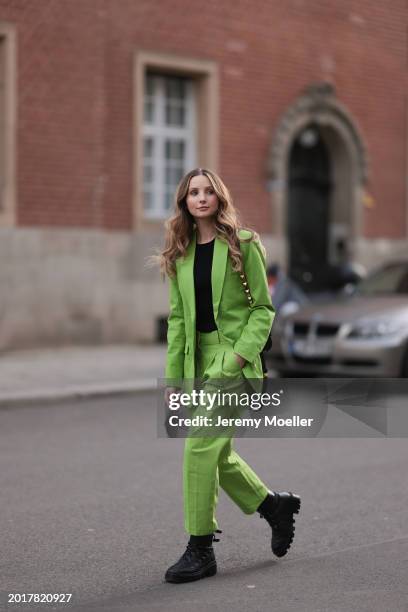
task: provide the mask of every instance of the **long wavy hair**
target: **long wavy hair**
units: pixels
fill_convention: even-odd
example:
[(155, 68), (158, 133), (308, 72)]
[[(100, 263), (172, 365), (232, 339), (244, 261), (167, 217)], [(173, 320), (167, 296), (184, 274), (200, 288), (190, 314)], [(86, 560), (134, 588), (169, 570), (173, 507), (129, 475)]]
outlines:
[(176, 261), (179, 257), (184, 257), (191, 241), (196, 227), (193, 217), (187, 207), (187, 198), (191, 177), (202, 175), (208, 178), (218, 198), (218, 209), (215, 215), (215, 224), (216, 236), (227, 243), (233, 271), (242, 272), (242, 260), (239, 242), (247, 242), (259, 238), (257, 233), (251, 230), (252, 234), (248, 239), (239, 238), (238, 231), (243, 228), (240, 223), (238, 214), (234, 206), (230, 192), (221, 179), (216, 173), (204, 168), (196, 168), (187, 173), (181, 180), (176, 191), (174, 201), (175, 212), (165, 223), (166, 234), (164, 250), (156, 257), (163, 275), (174, 276)]

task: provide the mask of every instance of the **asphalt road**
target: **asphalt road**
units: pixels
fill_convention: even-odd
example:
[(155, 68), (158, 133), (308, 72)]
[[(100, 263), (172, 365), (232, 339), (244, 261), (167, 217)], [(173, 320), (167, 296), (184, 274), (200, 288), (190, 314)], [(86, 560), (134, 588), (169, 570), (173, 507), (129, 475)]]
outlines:
[[(157, 438), (155, 396), (138, 394), (130, 398), (88, 400), (54, 405), (18, 407), (0, 410), (0, 469), (1, 513), (0, 610), (50, 610), (127, 612), (134, 611), (187, 611), (263, 610), (315, 612), (408, 611), (408, 489), (407, 484), (408, 446), (407, 439), (238, 439), (235, 447), (272, 489), (294, 490), (303, 497), (293, 548), (286, 557), (278, 561), (270, 552), (270, 529), (258, 515), (244, 516), (222, 492), (220, 496), (218, 518), (223, 534), (215, 546), (219, 571), (215, 577), (182, 586), (163, 583), (164, 572), (183, 552), (187, 538), (183, 531), (181, 467), (183, 440)], [(6, 604), (8, 593), (72, 593), (70, 604)]]

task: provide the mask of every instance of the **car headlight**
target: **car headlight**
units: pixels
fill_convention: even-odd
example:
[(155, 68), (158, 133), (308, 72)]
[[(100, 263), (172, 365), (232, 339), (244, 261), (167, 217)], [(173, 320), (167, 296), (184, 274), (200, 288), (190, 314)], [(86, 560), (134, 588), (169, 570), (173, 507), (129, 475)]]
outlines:
[(382, 320), (382, 321), (363, 322), (353, 325), (353, 326), (348, 335), (349, 338), (375, 338), (395, 335), (402, 331), (404, 327), (402, 323)]

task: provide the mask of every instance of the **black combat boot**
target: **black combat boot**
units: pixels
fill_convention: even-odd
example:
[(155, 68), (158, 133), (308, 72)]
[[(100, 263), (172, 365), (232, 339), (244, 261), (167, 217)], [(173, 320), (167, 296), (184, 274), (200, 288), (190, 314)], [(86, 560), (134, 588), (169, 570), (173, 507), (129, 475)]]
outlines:
[[(179, 583), (188, 582), (215, 575), (217, 571), (217, 566), (212, 543), (219, 540), (212, 534), (204, 536), (191, 536), (185, 552), (177, 562), (168, 569), (165, 575), (165, 581), (173, 583)], [(218, 529), (216, 533), (222, 533)]]
[(300, 497), (289, 492), (284, 492), (278, 493), (268, 493), (268, 495), (258, 508), (261, 517), (265, 518), (271, 527), (272, 531), (271, 547), (273, 552), (277, 557), (281, 557), (285, 555), (289, 549), (294, 537), (294, 514), (298, 514), (301, 503)]

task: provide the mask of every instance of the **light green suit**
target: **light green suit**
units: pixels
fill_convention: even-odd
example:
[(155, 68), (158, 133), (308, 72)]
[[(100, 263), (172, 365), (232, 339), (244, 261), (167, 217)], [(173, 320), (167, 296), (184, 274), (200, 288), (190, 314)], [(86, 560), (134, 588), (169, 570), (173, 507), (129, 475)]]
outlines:
[[(244, 377), (251, 379), (263, 378), (262, 366), (259, 354), (264, 346), (271, 328), (275, 311), (272, 305), (265, 272), (265, 258), (263, 246), (254, 241), (241, 243), (244, 269), (253, 301), (251, 307), (244, 291), (239, 273), (233, 271), (228, 253), (228, 245), (220, 239), (215, 238), (211, 280), (214, 318), (219, 331), (233, 346), (235, 352), (245, 358), (247, 362), (243, 368)], [(196, 323), (194, 279), (193, 273), (196, 239), (195, 232), (185, 257), (176, 261), (177, 276), (170, 280), (170, 314), (168, 320), (168, 346), (165, 379), (193, 379), (195, 375)], [(242, 240), (252, 236), (248, 230), (241, 230), (239, 235)]]
[[(245, 272), (253, 300), (250, 304), (239, 274), (232, 270), (227, 244), (216, 237), (214, 247), (211, 279), (214, 317), (222, 344), (220, 348), (225, 352), (225, 346), (247, 359), (241, 373), (252, 382), (262, 384), (263, 372), (259, 354), (267, 339), (275, 313), (272, 305), (265, 274), (265, 257), (263, 247), (254, 241), (241, 243)], [(188, 533), (195, 535), (206, 535), (215, 531), (218, 526), (215, 515), (219, 484), (244, 513), (254, 513), (269, 491), (266, 486), (233, 448), (232, 431), (222, 437), (188, 437), (185, 442), (183, 472), (185, 528)], [(194, 263), (196, 239), (195, 233), (185, 256), (176, 262), (176, 277), (170, 280), (170, 314), (168, 320), (168, 347), (166, 365), (166, 377), (168, 386), (181, 386), (188, 390), (194, 378), (200, 377), (207, 364), (212, 362), (212, 355), (217, 353), (217, 346), (200, 347), (200, 366), (197, 365), (197, 344), (194, 279)], [(241, 240), (252, 236), (248, 230), (240, 230)]]

